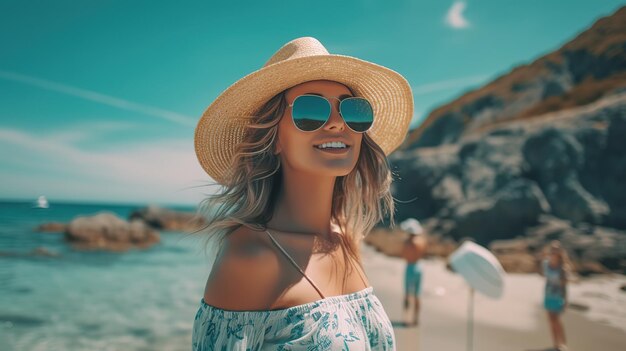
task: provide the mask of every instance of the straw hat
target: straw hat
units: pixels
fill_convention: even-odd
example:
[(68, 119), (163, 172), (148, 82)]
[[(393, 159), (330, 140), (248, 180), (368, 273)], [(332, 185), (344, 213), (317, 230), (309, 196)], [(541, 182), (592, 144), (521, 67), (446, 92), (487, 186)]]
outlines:
[(349, 56), (329, 54), (327, 50), (317, 39), (310, 37), (302, 37), (289, 42), (279, 49), (265, 64), (262, 68), (242, 78), (223, 91), (205, 111), (199, 121), (195, 130), (195, 151), (201, 166), (216, 182), (223, 184), (229, 177), (235, 148), (244, 139), (246, 127), (250, 120), (267, 101), (280, 92), (301, 83), (314, 80), (329, 80), (341, 83), (350, 88), (356, 96), (367, 98), (372, 103), (375, 119), (374, 125), (367, 133), (384, 151), (388, 155), (404, 141), (413, 113), (413, 99), (410, 85), (400, 74), (385, 67)]

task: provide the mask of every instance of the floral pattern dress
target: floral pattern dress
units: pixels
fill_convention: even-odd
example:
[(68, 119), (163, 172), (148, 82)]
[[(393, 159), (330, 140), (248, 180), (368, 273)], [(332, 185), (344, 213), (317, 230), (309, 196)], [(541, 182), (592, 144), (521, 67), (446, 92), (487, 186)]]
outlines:
[(195, 317), (192, 336), (192, 346), (194, 351), (221, 350), (304, 350), (308, 351), (327, 350), (395, 350), (395, 339), (392, 325), (380, 301), (373, 293), (373, 286), (359, 291), (345, 295), (327, 297), (318, 301), (278, 310), (260, 311), (234, 311), (222, 309), (206, 304), (203, 298)]

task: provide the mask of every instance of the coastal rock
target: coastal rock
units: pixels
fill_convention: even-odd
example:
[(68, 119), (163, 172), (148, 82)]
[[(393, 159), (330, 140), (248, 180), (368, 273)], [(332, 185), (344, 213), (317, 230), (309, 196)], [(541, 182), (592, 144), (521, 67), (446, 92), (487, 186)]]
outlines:
[(66, 228), (66, 224), (58, 222), (48, 222), (50, 223), (45, 223), (38, 226), (35, 230), (39, 232), (64, 232)]
[(98, 249), (116, 251), (123, 251), (133, 248), (146, 248), (160, 241), (160, 236), (155, 230), (149, 227), (143, 222), (139, 220), (134, 220), (129, 223), (110, 212), (101, 212), (93, 216), (80, 217), (76, 218), (69, 223), (65, 232), (65, 239), (79, 249)]
[(534, 255), (527, 253), (508, 253), (506, 254), (499, 254), (495, 255), (498, 260), (501, 264), (504, 269), (507, 273), (534, 273), (538, 272), (539, 267), (539, 263)]
[(0, 251), (0, 257), (60, 257), (60, 254), (45, 247), (40, 246), (35, 248), (29, 252), (9, 251)]
[(540, 266), (539, 264), (540, 260), (535, 253), (536, 243), (531, 239), (521, 237), (516, 239), (506, 240), (496, 240), (489, 244), (488, 248), (496, 257), (500, 262), (506, 272), (513, 273), (534, 273), (539, 271)]
[(526, 166), (526, 176), (538, 182), (552, 208), (552, 212), (559, 217), (571, 220), (575, 222), (586, 221), (594, 223), (602, 223), (609, 211), (607, 204), (591, 195), (580, 183), (578, 179), (578, 173), (584, 163), (584, 149), (575, 137), (564, 131), (553, 127), (548, 127), (528, 137), (522, 149)]
[[(373, 247), (378, 251), (383, 253), (389, 256), (401, 258), (402, 254), (403, 245), (405, 241), (409, 236), (407, 233), (397, 228), (393, 229), (382, 227), (375, 228), (365, 237), (364, 242)], [(446, 257), (452, 253), (458, 246), (457, 242), (449, 238), (444, 238), (439, 236), (426, 234), (427, 242), (425, 257)], [(429, 232), (427, 224), (425, 226), (426, 232)]]
[(401, 257), (401, 254), (404, 242), (407, 238), (408, 234), (398, 229), (392, 230), (387, 228), (379, 227), (374, 229), (365, 237), (364, 242), (369, 245), (374, 247), (378, 251), (390, 256), (397, 257)]
[(184, 212), (161, 208), (157, 206), (151, 205), (132, 212), (129, 217), (130, 220), (141, 220), (151, 227), (159, 230), (182, 231), (194, 231), (202, 228), (206, 223), (203, 217), (191, 212)]
[(519, 179), (508, 184), (491, 197), (485, 197), (471, 201), (464, 202), (454, 209), (451, 218), (454, 225), (447, 234), (456, 239), (464, 237), (472, 237), (479, 243), (484, 245), (495, 239), (509, 239), (522, 234), (521, 228), (537, 223), (540, 215), (549, 211), (549, 206), (542, 193), (534, 182), (523, 179)]

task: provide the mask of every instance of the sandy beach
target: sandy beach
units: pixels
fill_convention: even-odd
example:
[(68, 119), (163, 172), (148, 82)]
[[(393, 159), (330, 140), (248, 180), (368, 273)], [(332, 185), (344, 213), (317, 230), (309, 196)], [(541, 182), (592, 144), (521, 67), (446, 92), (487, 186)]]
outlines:
[[(422, 308), (419, 327), (403, 327), (402, 311), (404, 260), (389, 257), (377, 252), (371, 247), (363, 245), (362, 250), (365, 269), (376, 294), (383, 303), (393, 323), (399, 351), (418, 350), (423, 351), (446, 350), (467, 350), (467, 332), (469, 290), (461, 277), (446, 270), (442, 259), (423, 260), (424, 277), (422, 283)], [(551, 349), (552, 343), (546, 316), (542, 306), (543, 278), (536, 274), (508, 274), (505, 279), (505, 292), (501, 299), (493, 300), (476, 293), (474, 299), (473, 350), (488, 351), (546, 351)], [(562, 315), (569, 348), (574, 351), (585, 350), (622, 351), (626, 344), (626, 331), (589, 318), (589, 313), (570, 308)], [(581, 295), (581, 287), (571, 286), (570, 291), (572, 303), (576, 303), (575, 297)]]

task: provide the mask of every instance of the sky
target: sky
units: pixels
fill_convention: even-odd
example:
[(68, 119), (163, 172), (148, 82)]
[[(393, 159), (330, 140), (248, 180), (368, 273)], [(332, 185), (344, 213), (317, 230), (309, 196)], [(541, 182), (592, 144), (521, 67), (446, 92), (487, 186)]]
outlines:
[(246, 1), (64, 1), (0, 0), (0, 199), (34, 200), (44, 194), (52, 204), (56, 201), (176, 205), (194, 205), (216, 189), (202, 186), (210, 180), (199, 165), (193, 149), (194, 128), (203, 111), (223, 90), (242, 77), (262, 67), (269, 57), (287, 41), (304, 36), (317, 37), (331, 53), (357, 57), (389, 68), (402, 74), (412, 86), (415, 105), (414, 128), (435, 108), (485, 84), (523, 64), (527, 64), (556, 49), (592, 25), (598, 19), (616, 12), (626, 1), (608, 0), (513, 0), (447, 1), (440, 0)]

